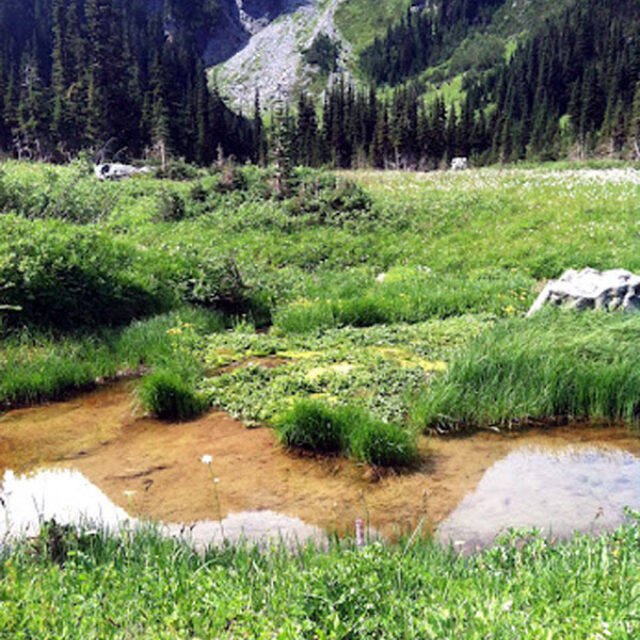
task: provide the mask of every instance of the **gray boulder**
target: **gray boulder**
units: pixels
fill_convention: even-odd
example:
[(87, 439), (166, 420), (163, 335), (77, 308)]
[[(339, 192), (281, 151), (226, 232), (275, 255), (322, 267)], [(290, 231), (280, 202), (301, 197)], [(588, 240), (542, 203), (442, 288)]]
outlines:
[(580, 310), (587, 309), (602, 309), (612, 311), (618, 309), (622, 309), (626, 311), (640, 311), (640, 276), (623, 269), (614, 269), (601, 272), (591, 268), (585, 268), (580, 271), (569, 269), (559, 279), (549, 281), (531, 307), (527, 314), (527, 318), (537, 311), (545, 304), (561, 305)]
[(119, 163), (106, 163), (104, 164), (97, 164), (94, 168), (95, 175), (101, 180), (118, 180), (131, 177), (138, 174), (144, 174), (149, 173), (150, 169), (147, 167), (138, 168), (133, 166)]
[(455, 157), (451, 159), (451, 164), (450, 166), (452, 170), (465, 170), (469, 168), (469, 161), (467, 157)]

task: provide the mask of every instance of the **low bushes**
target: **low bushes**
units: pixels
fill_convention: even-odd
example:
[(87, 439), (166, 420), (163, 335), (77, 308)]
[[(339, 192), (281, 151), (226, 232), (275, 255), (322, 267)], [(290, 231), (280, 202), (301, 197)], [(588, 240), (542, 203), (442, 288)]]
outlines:
[(309, 398), (298, 402), (288, 411), (275, 421), (275, 427), (282, 443), (290, 447), (295, 447), (320, 452), (340, 452), (351, 455), (361, 461), (382, 466), (407, 466), (416, 462), (418, 454), (415, 435), (397, 425), (386, 423), (374, 417), (359, 407), (348, 405), (331, 406)]
[(482, 334), (454, 357), (445, 375), (435, 380), (429, 389), (425, 389), (413, 407), (411, 418), (415, 425), (428, 429), (449, 429), (488, 425), (509, 426), (532, 419), (551, 419), (562, 417), (589, 420), (640, 420), (640, 352), (637, 345), (640, 332), (640, 316), (621, 313), (590, 312), (586, 313), (549, 309), (540, 311), (532, 319), (518, 318), (504, 321)]
[(130, 243), (110, 236), (93, 228), (73, 226), (57, 221), (30, 221), (5, 213), (0, 218), (0, 281), (3, 285), (0, 291), (0, 304), (19, 307), (20, 311), (9, 311), (4, 314), (4, 324), (34, 324), (65, 329), (123, 324), (135, 318), (166, 310), (175, 303), (174, 296), (168, 287), (154, 280), (146, 270), (141, 252)]

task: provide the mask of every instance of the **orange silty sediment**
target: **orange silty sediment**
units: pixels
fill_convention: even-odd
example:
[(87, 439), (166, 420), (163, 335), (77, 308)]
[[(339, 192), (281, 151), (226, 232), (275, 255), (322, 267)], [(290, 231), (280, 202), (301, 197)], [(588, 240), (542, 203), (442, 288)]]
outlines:
[[(169, 424), (142, 416), (135, 403), (132, 382), (120, 382), (89, 394), (84, 394), (66, 402), (9, 412), (0, 417), (0, 470), (23, 472), (40, 468), (58, 467), (79, 470), (115, 503), (135, 517), (170, 522), (194, 522), (246, 511), (268, 510), (297, 518), (328, 531), (353, 532), (358, 517), (390, 539), (414, 529), (422, 521), (426, 530), (448, 516), (468, 493), (474, 490), (487, 470), (516, 447), (538, 445), (560, 450), (569, 444), (595, 441), (640, 454), (640, 442), (620, 427), (596, 430), (575, 426), (505, 435), (483, 432), (468, 437), (420, 439), (423, 464), (416, 471), (378, 475), (365, 466), (341, 457), (300, 456), (284, 450), (277, 443), (274, 432), (267, 428), (250, 429), (224, 412), (214, 411), (195, 421)], [(210, 472), (216, 477), (222, 513), (218, 515)], [(211, 467), (201, 462), (203, 454), (212, 456)]]

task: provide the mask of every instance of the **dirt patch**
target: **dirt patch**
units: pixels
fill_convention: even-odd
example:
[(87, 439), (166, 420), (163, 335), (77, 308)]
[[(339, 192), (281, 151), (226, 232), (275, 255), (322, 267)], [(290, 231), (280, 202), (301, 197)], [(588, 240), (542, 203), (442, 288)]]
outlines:
[(269, 369), (273, 369), (285, 365), (290, 361), (284, 358), (276, 356), (264, 356), (251, 358), (225, 366), (217, 368), (213, 371), (213, 375), (222, 375), (233, 371), (237, 369), (244, 368), (248, 366), (260, 366)]

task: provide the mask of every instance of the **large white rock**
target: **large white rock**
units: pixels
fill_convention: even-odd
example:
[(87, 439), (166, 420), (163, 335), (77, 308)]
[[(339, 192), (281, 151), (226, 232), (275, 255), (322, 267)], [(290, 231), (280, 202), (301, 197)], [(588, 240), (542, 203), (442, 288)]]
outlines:
[(531, 307), (527, 315), (527, 318), (537, 311), (545, 304), (561, 305), (576, 309), (604, 309), (610, 311), (620, 309), (627, 311), (640, 311), (640, 276), (623, 269), (615, 269), (602, 272), (591, 268), (585, 268), (580, 271), (571, 269), (564, 272), (559, 279), (549, 281)]
[(104, 164), (98, 164), (94, 166), (94, 172), (97, 178), (101, 180), (118, 180), (131, 177), (135, 175), (149, 173), (150, 169), (149, 167), (138, 168), (131, 165), (116, 163), (106, 163)]
[(452, 170), (465, 170), (469, 168), (469, 161), (467, 157), (454, 157), (451, 161), (451, 166), (450, 164)]

